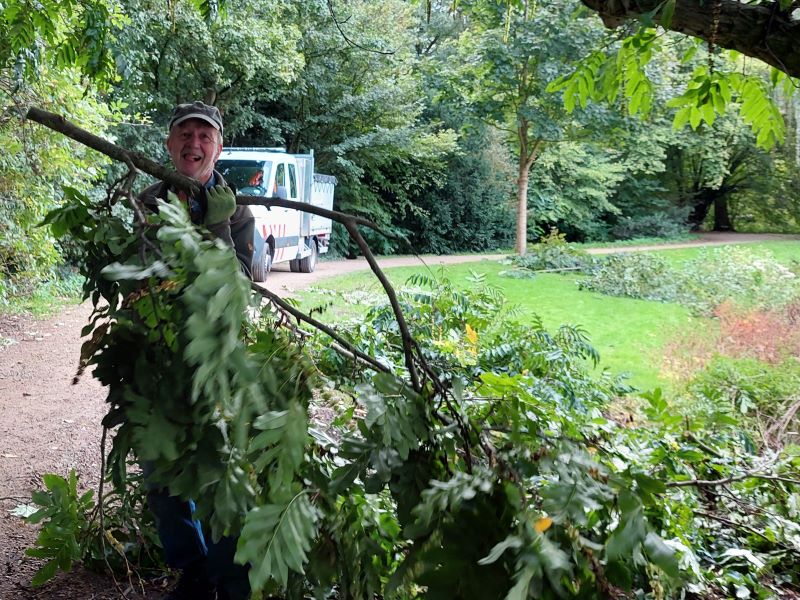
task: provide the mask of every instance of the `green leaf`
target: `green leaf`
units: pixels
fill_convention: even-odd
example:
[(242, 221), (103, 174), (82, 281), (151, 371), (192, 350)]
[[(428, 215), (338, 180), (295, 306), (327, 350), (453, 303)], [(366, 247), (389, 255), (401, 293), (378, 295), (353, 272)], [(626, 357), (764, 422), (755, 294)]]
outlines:
[(249, 578), (254, 591), (262, 590), (270, 579), (274, 579), (283, 589), (287, 586), (289, 569), (301, 574), (316, 533), (317, 512), (308, 501), (307, 492), (300, 492), (285, 505), (268, 505), (254, 508), (248, 512), (237, 547), (236, 560), (239, 564), (250, 563)]
[(692, 128), (696, 130), (699, 126), (702, 120), (702, 114), (696, 106), (691, 106), (689, 113), (689, 121)]
[(685, 106), (676, 113), (673, 123), (673, 130), (678, 130), (685, 126), (689, 119), (691, 108), (690, 106)]
[(42, 585), (54, 577), (58, 569), (58, 562), (55, 558), (49, 561), (36, 572), (31, 581), (32, 587), (37, 587)]
[(662, 539), (658, 535), (653, 532), (649, 532), (642, 543), (649, 560), (663, 571), (670, 577), (677, 578), (679, 574), (679, 564), (677, 558), (673, 549), (666, 545)]
[(663, 4), (660, 13), (660, 25), (665, 29), (669, 29), (671, 24), (674, 13), (675, 12), (676, 0), (667, 0)]
[(492, 564), (497, 561), (503, 553), (510, 549), (516, 550), (523, 546), (523, 540), (517, 536), (512, 535), (495, 545), (487, 556), (479, 560), (477, 564), (484, 565)]
[(714, 126), (713, 125), (716, 119), (716, 115), (714, 107), (709, 103), (703, 105), (702, 109), (704, 121), (710, 126)]
[(509, 591), (504, 600), (528, 600), (529, 596), (528, 593), (532, 579), (537, 575), (540, 570), (537, 566), (526, 564), (514, 574), (514, 585)]
[(334, 470), (331, 474), (331, 479), (329, 488), (332, 494), (340, 494), (349, 488), (353, 484), (355, 480), (365, 469), (366, 465), (361, 462), (353, 462)]
[(606, 542), (606, 558), (610, 561), (617, 561), (630, 559), (634, 548), (640, 544), (645, 538), (646, 528), (641, 502), (635, 495), (627, 491), (622, 491), (619, 495), (619, 515), (620, 521), (617, 527), (611, 534)]

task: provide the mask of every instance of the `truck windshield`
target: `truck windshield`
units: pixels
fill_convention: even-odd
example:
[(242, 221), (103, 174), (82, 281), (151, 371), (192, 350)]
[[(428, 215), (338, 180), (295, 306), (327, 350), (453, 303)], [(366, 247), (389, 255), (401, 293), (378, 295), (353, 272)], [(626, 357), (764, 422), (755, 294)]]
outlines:
[(266, 186), (269, 182), (272, 161), (240, 160), (232, 160), (224, 159), (216, 162), (216, 168), (226, 180), (236, 186), (239, 194), (257, 196), (268, 196)]

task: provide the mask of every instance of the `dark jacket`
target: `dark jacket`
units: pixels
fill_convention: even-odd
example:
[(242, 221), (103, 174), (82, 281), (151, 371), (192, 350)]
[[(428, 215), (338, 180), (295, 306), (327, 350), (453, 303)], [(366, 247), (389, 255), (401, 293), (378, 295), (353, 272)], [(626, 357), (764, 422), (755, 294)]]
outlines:
[[(234, 248), (243, 272), (248, 278), (252, 278), (251, 267), (254, 249), (253, 245), (254, 233), (254, 218), (248, 206), (237, 205), (236, 210), (229, 220), (207, 227), (211, 233), (228, 245)], [(165, 182), (158, 182), (148, 187), (139, 194), (139, 198), (148, 209), (158, 213), (157, 199), (167, 200), (167, 194), (170, 188)], [(205, 214), (205, 201), (202, 205), (202, 213), (191, 213), (193, 223), (202, 225)], [(228, 185), (236, 193), (235, 188), (231, 185), (227, 184), (219, 172), (215, 171), (216, 185)]]

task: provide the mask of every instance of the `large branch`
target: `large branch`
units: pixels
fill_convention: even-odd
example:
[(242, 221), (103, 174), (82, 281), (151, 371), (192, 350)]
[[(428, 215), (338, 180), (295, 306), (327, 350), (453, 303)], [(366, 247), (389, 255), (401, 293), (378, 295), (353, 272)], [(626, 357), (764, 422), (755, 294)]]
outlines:
[[(675, 10), (667, 29), (708, 41), (713, 37), (715, 44), (758, 59), (794, 77), (800, 77), (800, 21), (792, 19), (790, 13), (780, 11), (775, 3), (747, 4), (732, 0), (676, 0)], [(657, 9), (664, 4), (664, 0), (582, 0), (583, 4), (598, 13), (607, 28), (616, 28), (626, 21), (638, 18)], [(718, 7), (719, 19), (714, 36), (714, 14)], [(652, 17), (655, 23), (661, 24), (661, 10)]]
[[(60, 115), (37, 108), (32, 106), (28, 111), (26, 117), (81, 143), (114, 159), (132, 166), (177, 188), (193, 192), (199, 191), (200, 183), (152, 160), (140, 153), (128, 150), (77, 126)], [(274, 206), (307, 212), (343, 223), (347, 221), (371, 228), (385, 236), (394, 239), (398, 237), (384, 231), (377, 225), (368, 219), (299, 202), (272, 197), (246, 196), (237, 196), (237, 205), (260, 205), (269, 208)]]
[(87, 131), (75, 125), (60, 115), (31, 106), (26, 114), (26, 118), (37, 122), (53, 130), (61, 133), (103, 154), (121, 162), (131, 165), (144, 172), (170, 184), (177, 188), (186, 190), (194, 193), (200, 190), (200, 184), (196, 180), (182, 175), (148, 158), (141, 153), (127, 150)]
[[(311, 213), (334, 220), (344, 225), (352, 239), (358, 244), (368, 263), (382, 285), (388, 297), (400, 330), (406, 366), (414, 389), (421, 392), (421, 384), (415, 361), (415, 344), (395, 292), (388, 279), (379, 267), (375, 257), (358, 229), (359, 225), (368, 226), (380, 232), (380, 228), (369, 220), (337, 211), (330, 210), (304, 203), (268, 197), (237, 196), (237, 204), (260, 205), (268, 207), (277, 206)], [(195, 191), (200, 189), (199, 182), (170, 170), (138, 153), (127, 150), (78, 127), (59, 115), (33, 107), (27, 112), (27, 118), (38, 122), (110, 157), (125, 163), (179, 188)], [(425, 362), (421, 352), (417, 352), (417, 356), (424, 366)], [(331, 330), (325, 332), (331, 334)]]

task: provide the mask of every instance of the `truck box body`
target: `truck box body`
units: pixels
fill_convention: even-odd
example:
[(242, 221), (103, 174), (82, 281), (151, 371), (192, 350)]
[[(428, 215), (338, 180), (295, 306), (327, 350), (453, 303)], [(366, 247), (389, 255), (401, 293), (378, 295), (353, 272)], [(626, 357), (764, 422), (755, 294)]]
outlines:
[[(289, 154), (280, 148), (224, 148), (215, 166), (227, 181), (235, 185), (239, 194), (270, 197), (279, 195), (279, 188), (286, 199), (332, 210), (336, 177), (314, 173), (314, 154)], [(299, 211), (277, 207), (250, 206), (255, 218), (254, 253), (252, 272), (255, 281), (264, 281), (271, 266), (275, 263), (289, 261), (291, 271), (310, 272), (314, 270), (318, 254), (327, 253), (332, 226), (330, 219)]]

